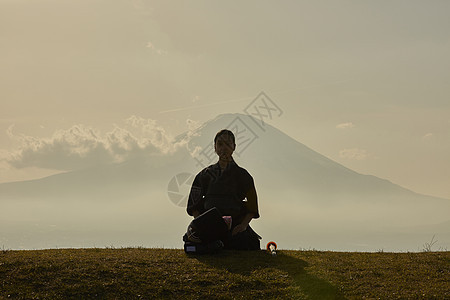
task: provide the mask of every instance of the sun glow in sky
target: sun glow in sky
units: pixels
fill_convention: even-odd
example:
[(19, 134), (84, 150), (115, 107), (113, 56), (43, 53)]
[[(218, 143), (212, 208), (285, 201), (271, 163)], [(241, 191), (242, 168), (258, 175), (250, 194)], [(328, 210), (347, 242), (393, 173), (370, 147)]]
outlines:
[[(419, 193), (450, 198), (450, 47), (450, 1), (198, 1), (192, 3), (173, 1), (122, 0), (116, 1), (88, 0), (0, 0), (0, 182), (32, 179), (90, 164), (101, 159), (115, 161), (167, 148), (171, 138), (222, 113), (241, 111), (263, 90), (283, 109), (283, 115), (275, 120), (273, 125), (312, 149), (358, 172), (384, 178)], [(75, 157), (72, 153), (84, 153)]]

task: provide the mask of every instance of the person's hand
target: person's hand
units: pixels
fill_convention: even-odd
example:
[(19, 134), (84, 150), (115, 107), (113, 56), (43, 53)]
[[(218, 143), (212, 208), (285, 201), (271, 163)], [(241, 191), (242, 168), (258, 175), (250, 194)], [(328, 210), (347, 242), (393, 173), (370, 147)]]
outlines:
[(234, 228), (232, 232), (232, 236), (236, 235), (237, 234), (246, 230), (248, 225), (249, 224), (241, 224), (243, 223), (239, 224)]

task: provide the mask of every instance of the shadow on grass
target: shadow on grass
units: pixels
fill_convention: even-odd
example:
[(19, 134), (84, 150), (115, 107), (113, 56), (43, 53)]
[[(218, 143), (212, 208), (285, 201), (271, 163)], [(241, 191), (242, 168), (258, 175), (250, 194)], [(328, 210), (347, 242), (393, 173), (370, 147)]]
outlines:
[(224, 251), (214, 255), (199, 255), (194, 257), (199, 261), (214, 268), (245, 276), (251, 276), (255, 271), (272, 272), (277, 269), (283, 273), (287, 273), (294, 283), (295, 287), (299, 289), (308, 299), (345, 299), (338, 289), (329, 282), (310, 273), (304, 268), (308, 268), (308, 263), (302, 259), (296, 258), (282, 252), (279, 252), (277, 256), (272, 256), (266, 251)]

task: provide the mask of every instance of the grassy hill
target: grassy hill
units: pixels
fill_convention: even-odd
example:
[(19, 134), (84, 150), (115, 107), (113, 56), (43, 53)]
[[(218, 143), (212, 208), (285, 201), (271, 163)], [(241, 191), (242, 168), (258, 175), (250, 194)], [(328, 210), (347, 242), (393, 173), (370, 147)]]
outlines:
[(252, 252), (225, 251), (216, 255), (188, 256), (181, 249), (114, 248), (94, 249), (61, 249), (22, 251), (0, 250), (0, 299), (106, 298), (149, 299), (159, 298), (180, 299), (248, 299), (252, 298), (309, 299), (415, 298), (434, 299), (450, 298), (450, 252), (396, 253), (352, 253), (305, 251), (279, 251), (278, 256), (273, 257), (264, 251)]

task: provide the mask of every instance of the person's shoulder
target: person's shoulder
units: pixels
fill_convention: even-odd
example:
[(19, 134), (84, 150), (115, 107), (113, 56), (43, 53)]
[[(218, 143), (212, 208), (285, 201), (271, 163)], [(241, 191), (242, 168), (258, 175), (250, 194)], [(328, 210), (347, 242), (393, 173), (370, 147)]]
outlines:
[(218, 163), (214, 164), (212, 164), (208, 166), (203, 168), (198, 174), (198, 175), (202, 175), (212, 172), (218, 168)]
[(250, 173), (244, 168), (239, 165), (235, 162), (234, 161), (234, 165), (236, 169), (237, 169), (240, 174), (247, 176), (252, 177)]

